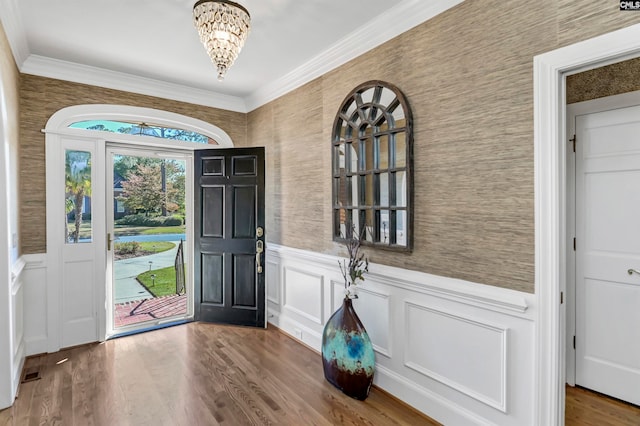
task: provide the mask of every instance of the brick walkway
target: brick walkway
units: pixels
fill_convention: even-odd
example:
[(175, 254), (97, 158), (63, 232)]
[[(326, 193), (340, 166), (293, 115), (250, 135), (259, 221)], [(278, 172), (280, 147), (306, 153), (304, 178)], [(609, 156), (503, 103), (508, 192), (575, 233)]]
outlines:
[(114, 318), (115, 328), (178, 315), (182, 315), (186, 313), (186, 294), (181, 295), (172, 295), (117, 304), (115, 306)]

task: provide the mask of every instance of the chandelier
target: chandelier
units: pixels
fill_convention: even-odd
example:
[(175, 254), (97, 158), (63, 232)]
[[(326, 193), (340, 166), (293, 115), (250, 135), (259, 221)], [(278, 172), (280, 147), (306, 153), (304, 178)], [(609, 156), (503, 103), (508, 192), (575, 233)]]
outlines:
[(194, 23), (203, 44), (212, 61), (216, 65), (218, 73), (218, 80), (222, 81), (227, 71), (233, 64), (244, 44), (250, 30), (250, 15), (244, 7), (234, 2), (225, 0), (200, 0), (195, 3), (193, 10)]

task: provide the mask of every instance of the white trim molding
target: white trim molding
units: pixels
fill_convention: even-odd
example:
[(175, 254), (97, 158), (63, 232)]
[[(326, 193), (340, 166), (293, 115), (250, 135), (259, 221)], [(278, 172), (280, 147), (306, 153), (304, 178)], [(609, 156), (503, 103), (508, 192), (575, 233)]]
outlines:
[[(376, 370), (374, 383), (443, 424), (470, 425), (485, 424), (534, 425), (532, 400), (535, 394), (534, 350), (535, 346), (535, 295), (378, 264), (371, 264), (365, 282), (358, 287), (359, 298), (353, 301), (353, 306), (367, 330), (376, 354)], [(268, 321), (319, 352), (324, 326), (344, 297), (343, 278), (337, 265), (338, 257), (269, 243), (267, 249), (267, 287), (279, 297), (268, 298)]]
[(566, 237), (566, 154), (564, 137), (566, 128), (565, 93), (565, 76), (571, 74), (631, 58), (640, 56), (640, 23), (534, 57), (534, 91), (535, 225), (535, 288), (538, 299), (537, 340), (537, 385), (536, 424), (553, 426), (564, 424), (565, 339), (565, 308), (560, 302), (560, 293), (566, 290), (566, 274), (565, 255), (567, 246)]
[(168, 99), (243, 113), (247, 110), (244, 100), (240, 97), (232, 96), (209, 90), (187, 86), (105, 69), (31, 54), (24, 62), (20, 69), (23, 73), (85, 84)]
[(13, 56), (19, 70), (30, 54), (30, 50), (25, 32), (21, 15), (17, 4), (19, 0), (3, 0), (0, 4), (0, 19), (11, 48)]
[(463, 2), (465, 0), (435, 0), (431, 1), (417, 0), (405, 0), (393, 8), (364, 25), (329, 47), (324, 51), (307, 62), (278, 79), (258, 89), (245, 98), (247, 111), (251, 111), (325, 74), (393, 38), (430, 19)]
[[(109, 104), (88, 104), (86, 105), (77, 105), (64, 108), (53, 114), (46, 124), (45, 133), (50, 133), (76, 135), (100, 135), (110, 140), (126, 138), (127, 135), (116, 134), (108, 132), (88, 131), (81, 129), (70, 129), (68, 126), (76, 122), (92, 120), (104, 120), (138, 122), (146, 122), (193, 131), (212, 138), (218, 143), (218, 147), (225, 148), (233, 147), (233, 142), (230, 136), (224, 130), (213, 124), (194, 118), (171, 112), (149, 108)], [(137, 136), (127, 136), (131, 141), (141, 139), (159, 145), (169, 145), (168, 141), (156, 138)], [(215, 148), (215, 145), (207, 145), (181, 141), (177, 146), (182, 147), (190, 147), (194, 149)]]

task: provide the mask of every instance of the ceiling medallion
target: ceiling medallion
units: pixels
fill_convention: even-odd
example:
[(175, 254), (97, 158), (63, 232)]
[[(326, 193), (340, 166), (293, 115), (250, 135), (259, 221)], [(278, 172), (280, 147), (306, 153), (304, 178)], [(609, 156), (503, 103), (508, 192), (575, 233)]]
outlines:
[(200, 0), (194, 4), (193, 13), (194, 23), (203, 44), (212, 61), (216, 65), (218, 73), (218, 80), (222, 81), (228, 69), (232, 66), (243, 46), (250, 30), (250, 14), (243, 6), (231, 1), (221, 0)]

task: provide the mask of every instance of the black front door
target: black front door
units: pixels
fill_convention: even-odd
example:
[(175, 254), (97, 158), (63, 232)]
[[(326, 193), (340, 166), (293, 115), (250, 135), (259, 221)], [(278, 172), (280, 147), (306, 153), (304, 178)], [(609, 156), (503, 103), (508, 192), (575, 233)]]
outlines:
[(264, 220), (264, 148), (238, 148), (195, 151), (195, 187), (195, 289), (194, 293), (195, 319), (201, 321), (261, 327), (265, 327)]

